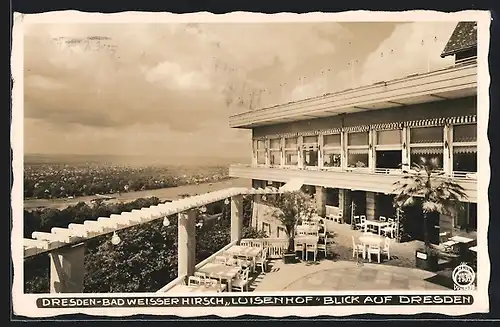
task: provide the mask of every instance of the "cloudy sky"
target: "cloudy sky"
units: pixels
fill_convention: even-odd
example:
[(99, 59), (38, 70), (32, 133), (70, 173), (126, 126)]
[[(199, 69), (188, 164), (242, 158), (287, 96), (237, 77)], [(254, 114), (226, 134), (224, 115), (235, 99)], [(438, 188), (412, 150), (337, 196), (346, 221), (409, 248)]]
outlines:
[(119, 154), (149, 157), (176, 156), (190, 157), (198, 155), (231, 158), (249, 157), (251, 146), (250, 131), (228, 128), (228, 116), (235, 113), (322, 94), (444, 67), (450, 65), (450, 59), (441, 59), (439, 55), (455, 26), (456, 22), (382, 23), (328, 23), (160, 24), (37, 24), (25, 26), (24, 61), (24, 77), (25, 153), (100, 154)]

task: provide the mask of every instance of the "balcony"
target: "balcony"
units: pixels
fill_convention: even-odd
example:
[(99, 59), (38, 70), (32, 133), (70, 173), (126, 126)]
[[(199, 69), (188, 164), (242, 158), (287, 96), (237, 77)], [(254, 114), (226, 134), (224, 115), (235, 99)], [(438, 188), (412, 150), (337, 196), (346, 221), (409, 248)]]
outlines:
[[(321, 169), (309, 167), (305, 169), (301, 169), (297, 167), (272, 167), (239, 164), (230, 166), (229, 175), (234, 177), (281, 182), (286, 182), (293, 179), (300, 179), (304, 185), (310, 185), (353, 190), (360, 190), (381, 193), (392, 193), (394, 189), (393, 184), (402, 176), (402, 171), (397, 169), (379, 169), (371, 170), (367, 168), (357, 169), (350, 168), (346, 169), (337, 168), (331, 169)], [(456, 172), (453, 177), (465, 190), (469, 202), (477, 202), (477, 185), (476, 174), (471, 174)]]
[(411, 75), (401, 79), (378, 83), (368, 86), (347, 90), (332, 94), (327, 94), (322, 96), (246, 112), (230, 116), (229, 125), (233, 128), (251, 128), (259, 126), (331, 116), (347, 113), (361, 112), (403, 106), (412, 104), (432, 102), (471, 96), (477, 93), (477, 62), (468, 62), (445, 69), (418, 75)]

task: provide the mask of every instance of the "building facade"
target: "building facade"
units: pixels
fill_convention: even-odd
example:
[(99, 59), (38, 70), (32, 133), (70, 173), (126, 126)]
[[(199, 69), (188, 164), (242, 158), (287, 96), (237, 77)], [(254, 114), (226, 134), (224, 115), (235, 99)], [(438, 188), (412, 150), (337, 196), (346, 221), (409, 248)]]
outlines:
[[(393, 217), (397, 214), (392, 204), (394, 182), (401, 178), (401, 174), (421, 158), (437, 158), (442, 171), (464, 187), (467, 197), (464, 207), (455, 217), (440, 216), (436, 218), (431, 239), (434, 243), (439, 241), (439, 233), (474, 233), (477, 225), (477, 102), (476, 27), (475, 23), (458, 23), (441, 56), (456, 56), (455, 65), (448, 68), (357, 88), (291, 103), (241, 113), (230, 117), (230, 127), (252, 129), (252, 165), (231, 165), (230, 176), (253, 179), (253, 187), (279, 186), (296, 178), (303, 184), (303, 190), (314, 195), (319, 215), (328, 218), (341, 214), (345, 223), (350, 223), (352, 215), (366, 215), (369, 220), (380, 216)], [(284, 231), (278, 222), (254, 208), (253, 225), (265, 231), (272, 237), (284, 237)], [(405, 210), (408, 231), (411, 238), (420, 239), (423, 235), (420, 206)]]

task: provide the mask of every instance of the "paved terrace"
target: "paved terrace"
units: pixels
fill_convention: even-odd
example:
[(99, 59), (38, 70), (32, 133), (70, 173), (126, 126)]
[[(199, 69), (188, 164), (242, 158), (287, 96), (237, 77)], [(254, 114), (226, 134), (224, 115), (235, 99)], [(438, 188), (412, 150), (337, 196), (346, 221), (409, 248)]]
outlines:
[(257, 275), (251, 286), (253, 290), (258, 292), (273, 291), (326, 291), (333, 290), (337, 291), (354, 290), (447, 290), (447, 288), (425, 280), (436, 276), (433, 273), (416, 269), (380, 264), (359, 263), (351, 261), (343, 261), (323, 260), (316, 263), (302, 262), (294, 264), (284, 264), (280, 259), (270, 262), (268, 273)]

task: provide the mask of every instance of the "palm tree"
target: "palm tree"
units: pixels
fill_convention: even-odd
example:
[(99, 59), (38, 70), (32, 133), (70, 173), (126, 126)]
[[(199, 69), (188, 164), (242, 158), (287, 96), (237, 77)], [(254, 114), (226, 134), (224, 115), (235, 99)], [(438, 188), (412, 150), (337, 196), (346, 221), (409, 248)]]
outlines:
[(424, 241), (426, 252), (430, 249), (430, 245), (428, 231), (428, 220), (429, 214), (434, 213), (449, 215), (453, 216), (461, 205), (460, 203), (467, 198), (463, 187), (449, 178), (445, 176), (443, 171), (438, 168), (438, 158), (429, 159), (420, 158), (420, 163), (412, 165), (412, 172), (404, 171), (405, 176), (400, 180), (394, 183), (395, 188), (393, 193), (395, 193), (394, 204), (398, 209), (410, 206), (416, 203), (417, 199), (421, 199), (423, 215), (424, 231)]
[(307, 220), (311, 219), (315, 211), (312, 199), (310, 196), (300, 191), (296, 191), (292, 192), (286, 192), (282, 194), (278, 194), (269, 201), (269, 204), (275, 208), (274, 212), (271, 214), (284, 226), (288, 239), (288, 253), (294, 252), (294, 238), (296, 227), (302, 219)]

